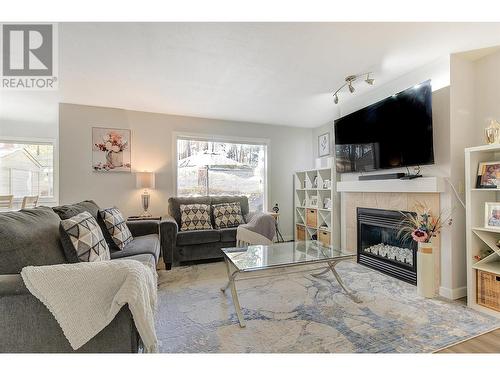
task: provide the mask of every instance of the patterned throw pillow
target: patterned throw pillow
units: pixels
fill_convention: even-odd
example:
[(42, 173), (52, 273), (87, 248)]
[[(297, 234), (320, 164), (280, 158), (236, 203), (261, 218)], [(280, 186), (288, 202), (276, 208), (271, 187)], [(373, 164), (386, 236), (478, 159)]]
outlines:
[[(101, 230), (97, 222), (91, 214), (86, 211), (63, 221), (59, 224), (69, 240), (70, 241), (63, 241), (63, 246), (68, 258), (72, 258), (72, 261), (77, 261), (90, 262), (108, 260), (110, 259), (110, 252)], [(68, 248), (72, 245), (71, 249)]]
[(110, 235), (112, 240), (117, 247), (121, 250), (129, 243), (131, 242), (133, 238), (131, 233), (125, 222), (123, 216), (120, 211), (116, 208), (108, 208), (98, 212), (103, 221)]
[(215, 226), (217, 229), (226, 228), (236, 227), (240, 225), (245, 223), (241, 211), (241, 206), (239, 202), (234, 202), (232, 203), (225, 203), (221, 204), (213, 205), (213, 210), (215, 222)]
[(186, 205), (180, 204), (181, 220), (181, 231), (196, 230), (213, 229), (211, 224), (210, 217), (210, 206), (205, 204), (190, 204)]

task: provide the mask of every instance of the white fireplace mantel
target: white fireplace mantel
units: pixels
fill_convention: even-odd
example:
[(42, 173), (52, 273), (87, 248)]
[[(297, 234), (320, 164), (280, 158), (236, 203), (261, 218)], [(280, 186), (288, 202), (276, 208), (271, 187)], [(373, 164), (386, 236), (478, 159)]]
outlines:
[(361, 181), (357, 180), (347, 181), (341, 181), (337, 182), (337, 192), (384, 192), (427, 193), (440, 193), (445, 191), (445, 180), (441, 177), (422, 177), (411, 180), (401, 180), (397, 179), (387, 180), (375, 180)]

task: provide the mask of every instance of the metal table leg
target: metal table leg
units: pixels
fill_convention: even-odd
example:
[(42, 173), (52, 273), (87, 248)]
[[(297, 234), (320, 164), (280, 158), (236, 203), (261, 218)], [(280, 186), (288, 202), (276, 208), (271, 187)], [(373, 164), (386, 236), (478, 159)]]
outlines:
[(321, 272), (317, 274), (312, 274), (313, 277), (318, 277), (323, 275), (330, 271), (332, 272), (335, 278), (340, 286), (348, 297), (356, 303), (360, 303), (362, 302), (354, 293), (347, 289), (341, 277), (337, 271), (336, 272), (335, 266), (341, 261), (335, 261), (333, 262), (328, 262), (328, 267), (324, 270)]
[(329, 262), (328, 264), (338, 283), (347, 295), (356, 303), (361, 303), (361, 301), (354, 293), (347, 289), (343, 281), (338, 273), (335, 268), (335, 266), (340, 262)]
[(281, 242), (285, 242), (283, 237), (279, 229), (279, 226), (278, 219), (275, 219), (275, 223), (276, 237), (278, 243)]
[(225, 292), (229, 286), (231, 288), (231, 292), (233, 303), (239, 322), (240, 327), (244, 328), (246, 325), (241, 309), (237, 292), (235, 282), (235, 277), (238, 272), (231, 272), (231, 271), (228, 259), (225, 257), (226, 268), (228, 276), (228, 282), (226, 286), (220, 289), (223, 292)]

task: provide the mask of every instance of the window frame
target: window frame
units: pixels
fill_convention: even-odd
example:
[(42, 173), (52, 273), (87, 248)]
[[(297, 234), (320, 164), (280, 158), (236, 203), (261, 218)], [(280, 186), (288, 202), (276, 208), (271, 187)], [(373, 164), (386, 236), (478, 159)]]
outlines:
[(204, 141), (213, 142), (222, 142), (242, 144), (249, 144), (266, 146), (265, 149), (264, 176), (264, 196), (263, 211), (265, 212), (269, 211), (269, 185), (270, 165), (269, 161), (271, 152), (271, 144), (270, 139), (266, 138), (238, 137), (240, 136), (228, 136), (198, 133), (173, 132), (172, 142), (173, 172), (173, 188), (174, 196), (178, 196), (178, 192), (177, 188), (178, 184), (178, 167), (177, 142), (179, 139)]
[[(59, 199), (59, 156), (57, 139), (51, 138), (22, 137), (16, 137), (0, 136), (0, 143), (28, 144), (43, 145), (51, 145), (53, 148), (53, 197), (39, 197), (38, 204), (39, 205), (55, 206), (58, 205)], [(14, 197), (13, 202), (14, 206), (20, 206), (22, 202), (23, 198)]]

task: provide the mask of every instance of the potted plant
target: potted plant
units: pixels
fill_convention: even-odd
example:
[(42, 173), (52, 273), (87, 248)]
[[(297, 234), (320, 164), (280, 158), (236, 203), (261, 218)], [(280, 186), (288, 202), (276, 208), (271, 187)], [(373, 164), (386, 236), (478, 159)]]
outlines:
[(404, 233), (404, 239), (411, 237), (414, 241), (418, 243), (417, 262), (417, 290), (419, 295), (429, 298), (435, 297), (434, 252), (434, 247), (432, 241), (441, 231), (443, 227), (451, 225), (452, 221), (450, 214), (445, 216), (441, 211), (438, 216), (434, 216), (430, 209), (425, 205), (418, 202), (415, 206), (415, 213), (401, 212), (404, 217), (400, 230), (400, 234)]

